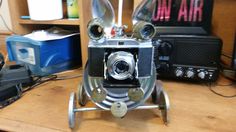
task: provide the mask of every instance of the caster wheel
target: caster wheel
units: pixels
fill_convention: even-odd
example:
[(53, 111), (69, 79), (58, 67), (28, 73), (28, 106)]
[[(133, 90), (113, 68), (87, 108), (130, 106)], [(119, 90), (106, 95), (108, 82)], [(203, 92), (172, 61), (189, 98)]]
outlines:
[(160, 81), (156, 81), (156, 84), (154, 90), (152, 94), (152, 102), (155, 104), (159, 104), (160, 100), (160, 95), (163, 90), (162, 85)]
[(69, 105), (68, 117), (69, 121), (69, 126), (72, 130), (74, 128), (75, 124), (75, 114), (74, 109), (76, 109), (76, 95), (74, 92), (70, 94)]
[(88, 98), (87, 100), (87, 96), (83, 85), (81, 83), (78, 87), (78, 101), (80, 105), (81, 106), (85, 106), (87, 102)]
[(167, 125), (169, 122), (168, 113), (170, 105), (169, 100), (169, 98), (166, 92), (164, 91), (163, 90), (160, 94), (160, 103), (159, 104), (161, 112), (162, 118), (165, 124)]

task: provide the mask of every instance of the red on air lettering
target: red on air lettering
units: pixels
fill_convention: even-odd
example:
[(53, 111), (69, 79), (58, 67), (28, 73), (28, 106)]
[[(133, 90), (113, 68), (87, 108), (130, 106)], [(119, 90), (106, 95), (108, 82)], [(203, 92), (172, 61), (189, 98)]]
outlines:
[(197, 21), (200, 22), (202, 21), (202, 17), (203, 9), (204, 1), (202, 0), (191, 0), (190, 5), (189, 11), (188, 9), (187, 0), (182, 0), (179, 11), (178, 16), (178, 21), (181, 21), (183, 19), (184, 21), (195, 22)]
[(169, 21), (170, 19), (171, 10), (172, 0), (158, 0), (156, 4), (157, 4), (155, 9), (156, 9), (153, 14), (153, 18), (152, 16), (153, 21)]
[(181, 5), (179, 10), (178, 21), (181, 21), (182, 17), (184, 18), (184, 21), (187, 21), (187, 16), (188, 18), (187, 14), (188, 16), (187, 12), (188, 14), (187, 10), (188, 10), (187, 4), (187, 0), (182, 0)]
[(194, 9), (194, 17), (193, 21), (196, 22), (197, 20), (197, 15), (198, 17), (198, 21), (201, 22), (202, 21), (203, 9), (204, 1), (202, 0), (197, 0), (196, 4), (199, 6), (195, 6)]

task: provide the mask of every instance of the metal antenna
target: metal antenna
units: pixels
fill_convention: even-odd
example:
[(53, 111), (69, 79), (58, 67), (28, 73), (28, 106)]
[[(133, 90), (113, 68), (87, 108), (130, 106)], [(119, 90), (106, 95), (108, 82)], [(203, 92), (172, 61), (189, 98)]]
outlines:
[(123, 0), (119, 0), (118, 14), (118, 27), (122, 27), (122, 16), (123, 4)]

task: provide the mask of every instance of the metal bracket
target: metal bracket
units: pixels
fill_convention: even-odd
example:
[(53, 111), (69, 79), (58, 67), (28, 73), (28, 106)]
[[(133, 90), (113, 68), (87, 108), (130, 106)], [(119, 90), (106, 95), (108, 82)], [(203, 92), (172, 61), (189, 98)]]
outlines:
[[(160, 100), (159, 104), (155, 105), (147, 105), (139, 106), (131, 110), (138, 110), (155, 109), (159, 109), (161, 112), (162, 118), (165, 124), (168, 124), (169, 122), (168, 113), (170, 105), (168, 96), (166, 92), (165, 91), (161, 91), (160, 96)], [(97, 111), (109, 111), (111, 110), (107, 110), (100, 108), (96, 107), (82, 108), (77, 108), (76, 105), (76, 95), (73, 91), (73, 93), (71, 93), (69, 103), (69, 126), (72, 130), (74, 128), (75, 124), (75, 120), (76, 112), (80, 112)]]

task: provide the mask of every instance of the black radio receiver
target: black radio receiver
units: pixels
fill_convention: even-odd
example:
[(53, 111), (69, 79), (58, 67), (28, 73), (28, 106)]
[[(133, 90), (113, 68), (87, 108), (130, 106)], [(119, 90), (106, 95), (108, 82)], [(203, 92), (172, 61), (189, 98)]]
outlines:
[(168, 78), (186, 80), (199, 81), (203, 81), (212, 82), (217, 80), (219, 73), (220, 55), (221, 57), (222, 41), (218, 37), (210, 36), (204, 36), (182, 35), (160, 35), (162, 36), (157, 36), (153, 39), (153, 43), (155, 46), (155, 61), (157, 69), (158, 77), (161, 78)]

